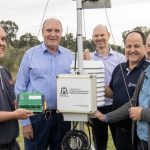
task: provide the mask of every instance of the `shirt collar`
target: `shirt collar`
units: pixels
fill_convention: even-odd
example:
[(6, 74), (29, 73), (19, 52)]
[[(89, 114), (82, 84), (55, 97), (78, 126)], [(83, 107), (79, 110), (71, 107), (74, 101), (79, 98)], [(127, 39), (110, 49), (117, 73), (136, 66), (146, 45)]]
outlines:
[[(139, 69), (143, 64), (146, 60), (146, 59), (145, 55), (140, 62), (135, 66), (133, 70), (135, 69)], [(130, 68), (129, 67), (129, 61), (127, 61), (126, 65), (126, 69)]]
[(146, 77), (149, 78), (150, 76), (150, 64), (145, 70), (144, 72)]
[[(46, 46), (44, 42), (42, 42), (42, 51), (43, 53), (48, 52), (48, 48)], [(57, 54), (58, 53), (62, 53), (63, 51), (61, 47), (62, 46), (58, 46)]]
[[(108, 55), (115, 55), (115, 51), (113, 50), (112, 49), (109, 45), (109, 51)], [(98, 50), (95, 50), (94, 55), (97, 56), (102, 56), (96, 51)]]

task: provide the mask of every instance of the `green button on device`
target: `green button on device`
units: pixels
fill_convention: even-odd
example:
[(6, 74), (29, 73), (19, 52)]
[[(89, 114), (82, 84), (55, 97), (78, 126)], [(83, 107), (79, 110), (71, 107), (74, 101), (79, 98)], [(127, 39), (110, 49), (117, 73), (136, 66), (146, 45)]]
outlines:
[(26, 109), (31, 110), (34, 112), (43, 112), (45, 110), (46, 106), (44, 99), (44, 96), (39, 92), (29, 92), (23, 91), (25, 92), (21, 92), (17, 97), (18, 104), (18, 108), (22, 108)]

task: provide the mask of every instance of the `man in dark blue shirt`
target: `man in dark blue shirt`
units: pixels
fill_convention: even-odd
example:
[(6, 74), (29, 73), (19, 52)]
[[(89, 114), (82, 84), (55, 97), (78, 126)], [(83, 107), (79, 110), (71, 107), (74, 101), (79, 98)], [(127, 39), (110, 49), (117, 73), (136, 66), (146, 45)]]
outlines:
[[(15, 100), (14, 85), (12, 81), (12, 77), (9, 71), (5, 68), (1, 66), (0, 67), (0, 150), (18, 150), (20, 149), (18, 143), (16, 142), (16, 138), (18, 135), (18, 131), (19, 131), (18, 127), (18, 123), (17, 119), (24, 119), (32, 115), (32, 112), (27, 110), (21, 109), (19, 109), (15, 110), (15, 106), (14, 101)], [(0, 26), (0, 59), (2, 59), (4, 57), (6, 48), (6, 34), (2, 28)]]
[[(137, 82), (142, 71), (142, 70), (146, 68), (150, 63), (146, 61), (145, 52), (145, 46), (146, 42), (145, 37), (142, 32), (135, 31), (131, 31), (133, 32), (128, 33), (125, 38), (125, 54), (126, 56), (128, 61), (126, 63), (122, 63), (117, 66), (114, 70), (112, 76), (111, 82), (110, 83), (110, 87), (113, 92), (113, 110), (117, 109), (129, 101), (133, 95)], [(119, 150), (130, 150), (132, 149), (131, 138), (131, 119), (127, 119), (116, 123), (116, 149)], [(107, 88), (106, 93), (107, 97), (111, 93), (107, 92), (111, 89), (108, 90)]]

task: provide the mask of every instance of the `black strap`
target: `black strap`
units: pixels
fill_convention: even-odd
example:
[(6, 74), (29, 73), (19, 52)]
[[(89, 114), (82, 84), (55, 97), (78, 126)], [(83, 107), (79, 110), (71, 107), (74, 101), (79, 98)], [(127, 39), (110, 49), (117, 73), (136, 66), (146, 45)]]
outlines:
[[(137, 92), (137, 97), (138, 99), (133, 102), (132, 105), (133, 106), (137, 106), (139, 103), (138, 98), (139, 100), (139, 94), (143, 86), (145, 76), (145, 72), (144, 72), (146, 68), (145, 68), (143, 72), (141, 74), (139, 78), (140, 80), (137, 85), (137, 90), (136, 88)], [(135, 143), (135, 135), (134, 135), (136, 131), (135, 132), (135, 127), (136, 121), (133, 121), (132, 119), (132, 149), (135, 150), (136, 150)]]

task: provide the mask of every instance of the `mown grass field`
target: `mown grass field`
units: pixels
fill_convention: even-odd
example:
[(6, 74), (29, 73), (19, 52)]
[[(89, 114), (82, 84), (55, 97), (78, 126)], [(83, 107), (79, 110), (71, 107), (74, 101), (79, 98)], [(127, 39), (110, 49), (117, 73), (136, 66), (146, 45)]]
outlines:
[[(114, 145), (112, 139), (112, 137), (109, 131), (109, 135), (108, 146), (107, 150), (115, 150)], [(21, 126), (20, 129), (20, 135), (17, 139), (18, 142), (21, 148), (21, 150), (25, 150), (24, 149), (23, 137), (21, 131)]]

